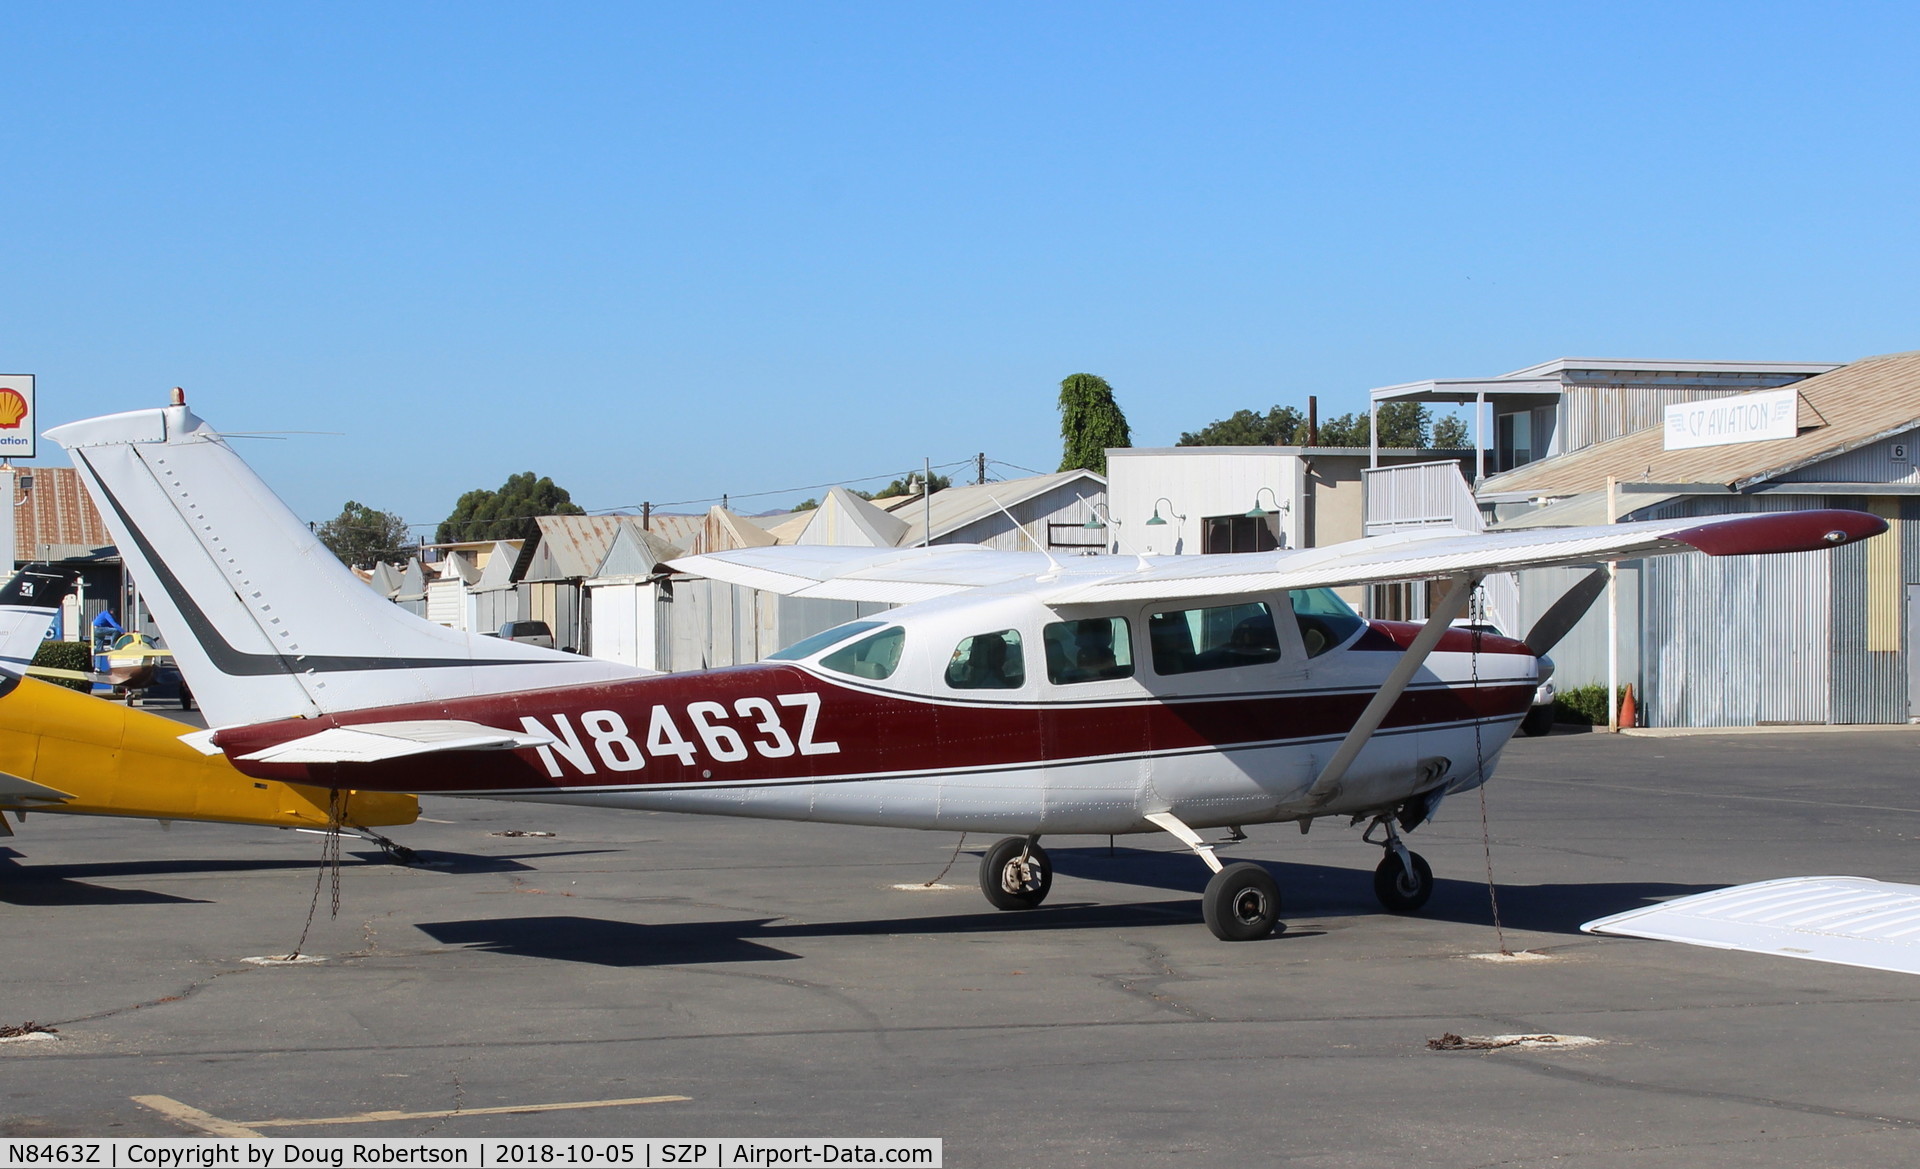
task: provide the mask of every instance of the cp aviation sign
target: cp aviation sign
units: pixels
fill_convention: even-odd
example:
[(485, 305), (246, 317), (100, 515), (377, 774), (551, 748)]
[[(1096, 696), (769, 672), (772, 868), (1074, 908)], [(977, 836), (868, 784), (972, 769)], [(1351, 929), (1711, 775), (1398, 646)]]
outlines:
[(0, 458), (33, 458), (35, 454), (36, 430), (34, 423), (35, 375), (0, 375)]
[(1797, 418), (1798, 389), (1788, 388), (1666, 406), (1664, 450), (1679, 450), (1795, 437), (1798, 431)]

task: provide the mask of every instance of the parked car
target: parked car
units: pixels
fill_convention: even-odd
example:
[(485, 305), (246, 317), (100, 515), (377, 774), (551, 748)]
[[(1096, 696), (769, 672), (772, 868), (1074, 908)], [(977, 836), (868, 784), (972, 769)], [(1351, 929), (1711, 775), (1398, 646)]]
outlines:
[(502, 624), (497, 635), (502, 639), (535, 645), (547, 648), (554, 648), (555, 643), (550, 627), (543, 621), (531, 620), (507, 621)]
[[(1550, 733), (1556, 721), (1555, 708), (1556, 689), (1550, 679), (1540, 683), (1533, 697), (1529, 712), (1523, 719), (1519, 728), (1522, 735), (1537, 736)], [(1507, 636), (1493, 624), (1462, 618), (1453, 622), (1453, 628), (1479, 632), (1494, 636)]]

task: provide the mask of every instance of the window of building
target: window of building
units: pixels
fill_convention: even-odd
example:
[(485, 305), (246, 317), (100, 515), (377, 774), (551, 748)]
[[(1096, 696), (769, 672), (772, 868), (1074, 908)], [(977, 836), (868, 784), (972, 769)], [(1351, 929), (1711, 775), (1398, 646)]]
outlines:
[(1531, 411), (1515, 412), (1498, 416), (1496, 427), (1496, 439), (1498, 455), (1503, 470), (1512, 469), (1534, 460), (1533, 443), (1533, 420)]
[(953, 689), (1018, 689), (1024, 685), (1025, 677), (1021, 637), (1014, 629), (965, 637), (955, 648), (945, 673), (946, 684)]
[(1263, 602), (1194, 609), (1152, 614), (1149, 619), (1150, 646), (1155, 673), (1170, 675), (1272, 663), (1280, 658), (1279, 642), (1269, 607)]
[(1280, 547), (1275, 515), (1253, 518), (1243, 515), (1231, 515), (1202, 518), (1203, 553), (1245, 553), (1271, 551)]
[(893, 626), (837, 650), (821, 659), (820, 665), (824, 668), (858, 678), (876, 680), (887, 679), (898, 666), (905, 639), (905, 629), (899, 626)]
[(1123, 617), (1109, 617), (1057, 622), (1046, 625), (1043, 630), (1043, 642), (1049, 681), (1058, 685), (1131, 677), (1134, 669), (1131, 653), (1129, 624)]

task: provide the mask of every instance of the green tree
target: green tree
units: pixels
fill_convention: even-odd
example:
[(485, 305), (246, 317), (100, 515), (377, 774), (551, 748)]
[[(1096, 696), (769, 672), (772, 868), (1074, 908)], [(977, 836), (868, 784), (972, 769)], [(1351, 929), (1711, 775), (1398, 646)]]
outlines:
[[(1423, 404), (1415, 402), (1391, 402), (1379, 406), (1380, 428), (1380, 446), (1387, 447), (1423, 448), (1428, 446), (1429, 412)], [(1320, 424), (1320, 444), (1331, 447), (1365, 447), (1370, 445), (1371, 419), (1367, 412), (1339, 415)]]
[(452, 513), (436, 530), (435, 543), (447, 543), (480, 540), (532, 539), (539, 530), (534, 517), (549, 515), (584, 515), (584, 509), (571, 501), (569, 493), (547, 477), (535, 477), (531, 471), (511, 476), (499, 490), (476, 489), (461, 495)]
[(1464, 449), (1472, 446), (1466, 422), (1458, 416), (1450, 414), (1435, 421), (1432, 432), (1432, 447), (1439, 449)]
[(406, 523), (397, 515), (349, 500), (339, 515), (321, 525), (315, 532), (320, 541), (344, 563), (351, 567), (371, 567), (377, 563), (405, 564), (411, 555)]
[(1059, 398), (1063, 444), (1063, 457), (1059, 470), (1088, 469), (1104, 475), (1106, 471), (1106, 449), (1131, 447), (1130, 429), (1108, 383), (1097, 375), (1078, 373), (1063, 379)]
[(1183, 446), (1263, 446), (1304, 444), (1307, 437), (1305, 416), (1296, 408), (1274, 405), (1265, 416), (1244, 408), (1225, 419), (1214, 421), (1197, 432), (1183, 432), (1176, 445)]
[[(885, 499), (918, 493), (924, 476), (916, 472), (891, 482), (887, 487), (870, 496), (862, 497), (873, 499)], [(951, 487), (951, 480), (947, 475), (933, 474), (931, 480), (933, 493)]]

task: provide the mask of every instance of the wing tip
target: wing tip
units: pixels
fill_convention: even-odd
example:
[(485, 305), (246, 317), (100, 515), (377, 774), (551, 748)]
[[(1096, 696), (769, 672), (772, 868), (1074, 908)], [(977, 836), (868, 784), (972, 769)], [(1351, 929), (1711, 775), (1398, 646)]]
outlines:
[(1668, 537), (1714, 556), (1763, 554), (1812, 551), (1838, 547), (1876, 536), (1889, 530), (1889, 521), (1870, 513), (1838, 509), (1817, 509), (1811, 510), (1752, 514), (1689, 528)]

